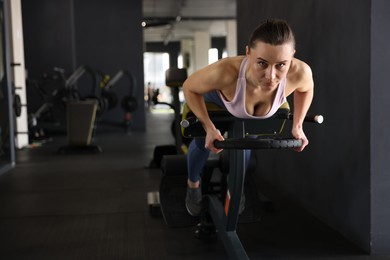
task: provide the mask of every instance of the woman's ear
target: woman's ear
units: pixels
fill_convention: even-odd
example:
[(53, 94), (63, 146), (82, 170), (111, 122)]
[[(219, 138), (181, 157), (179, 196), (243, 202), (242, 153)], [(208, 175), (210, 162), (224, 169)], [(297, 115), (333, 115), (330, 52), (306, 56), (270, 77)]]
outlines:
[(247, 45), (246, 47), (246, 55), (247, 57), (250, 53), (250, 49)]

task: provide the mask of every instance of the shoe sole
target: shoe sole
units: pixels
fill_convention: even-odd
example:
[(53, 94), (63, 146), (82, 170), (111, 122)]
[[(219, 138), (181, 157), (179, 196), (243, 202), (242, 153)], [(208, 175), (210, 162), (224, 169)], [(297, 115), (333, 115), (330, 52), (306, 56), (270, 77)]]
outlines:
[(195, 214), (191, 212), (186, 203), (185, 207), (186, 205), (186, 209), (189, 214), (194, 217), (197, 217), (201, 214), (199, 213), (200, 214)]

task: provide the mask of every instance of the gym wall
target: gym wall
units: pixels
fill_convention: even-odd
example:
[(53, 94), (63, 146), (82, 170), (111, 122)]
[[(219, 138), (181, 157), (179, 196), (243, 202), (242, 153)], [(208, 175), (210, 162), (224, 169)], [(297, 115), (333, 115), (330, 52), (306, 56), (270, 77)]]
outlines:
[[(40, 78), (42, 73), (51, 71), (55, 66), (64, 68), (69, 76), (78, 66), (87, 65), (94, 69), (99, 70), (112, 76), (121, 69), (126, 69), (133, 74), (137, 82), (137, 98), (141, 108), (133, 114), (133, 130), (140, 131), (145, 131), (145, 114), (142, 108), (144, 88), (143, 81), (143, 37), (141, 24), (142, 16), (142, 0), (118, 0), (113, 2), (102, 0), (37, 0), (33, 1), (23, 0), (22, 2), (26, 66), (29, 78)], [(116, 122), (123, 122), (124, 114), (119, 105), (115, 110), (109, 111), (104, 117)], [(129, 95), (126, 79), (122, 79), (117, 85), (121, 97)]]
[[(367, 252), (373, 254), (390, 254), (390, 178), (385, 150), (390, 144), (390, 137), (384, 133), (390, 126), (389, 120), (385, 119), (385, 111), (390, 111), (389, 102), (384, 99), (389, 96), (390, 89), (386, 87), (390, 65), (385, 61), (390, 59), (390, 53), (387, 46), (390, 39), (390, 32), (386, 29), (390, 24), (390, 2), (386, 0), (368, 0), (360, 1), (338, 0), (320, 1), (310, 0), (280, 1), (266, 0), (260, 1), (245, 0), (237, 2), (238, 53), (243, 54), (251, 31), (262, 20), (271, 16), (288, 20), (296, 33), (297, 43), (296, 57), (307, 62), (313, 70), (315, 85), (315, 97), (309, 113), (319, 113), (324, 115), (325, 120), (322, 126), (304, 124), (304, 130), (311, 143), (302, 154), (291, 151), (259, 151), (255, 154), (257, 159), (256, 178), (259, 186), (276, 192), (298, 204), (332, 227)], [(286, 128), (288, 135), (291, 123)]]

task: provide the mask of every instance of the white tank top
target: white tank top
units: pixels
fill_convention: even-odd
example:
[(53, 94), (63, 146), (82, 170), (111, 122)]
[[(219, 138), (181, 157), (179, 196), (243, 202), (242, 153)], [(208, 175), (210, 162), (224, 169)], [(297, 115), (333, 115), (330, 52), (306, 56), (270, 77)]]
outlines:
[(263, 116), (254, 116), (247, 113), (245, 104), (246, 84), (246, 79), (245, 75), (248, 61), (246, 57), (241, 63), (237, 83), (235, 95), (231, 101), (226, 101), (221, 92), (219, 90), (218, 93), (224, 104), (227, 110), (234, 116), (238, 118), (247, 119), (265, 119), (270, 117), (275, 114), (281, 105), (286, 102), (286, 98), (285, 98), (284, 94), (286, 83), (286, 78), (282, 79), (278, 86), (277, 92), (271, 108), (267, 114)]

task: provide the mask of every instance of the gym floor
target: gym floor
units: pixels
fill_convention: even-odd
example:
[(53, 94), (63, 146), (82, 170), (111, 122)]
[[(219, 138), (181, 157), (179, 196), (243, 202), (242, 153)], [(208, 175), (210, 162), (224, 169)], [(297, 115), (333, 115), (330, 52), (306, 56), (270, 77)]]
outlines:
[[(95, 143), (99, 144), (103, 150), (101, 154), (61, 155), (56, 152), (59, 147), (66, 144), (66, 138), (57, 136), (41, 147), (17, 151), (17, 167), (0, 177), (0, 259), (51, 259), (204, 259), (227, 259), (224, 248), (218, 239), (205, 241), (194, 238), (194, 227), (180, 228), (168, 228), (161, 217), (152, 217), (149, 213), (146, 196), (147, 192), (158, 190), (160, 175), (159, 169), (148, 168), (155, 145), (173, 143), (168, 122), (173, 119), (171, 114), (155, 114), (147, 113), (147, 132), (127, 135), (119, 128), (99, 127), (96, 133)], [(370, 256), (346, 240), (340, 235), (303, 210), (282, 198), (273, 195), (274, 211), (265, 211), (260, 222), (238, 225), (237, 231), (250, 259), (390, 259), (390, 256)]]

